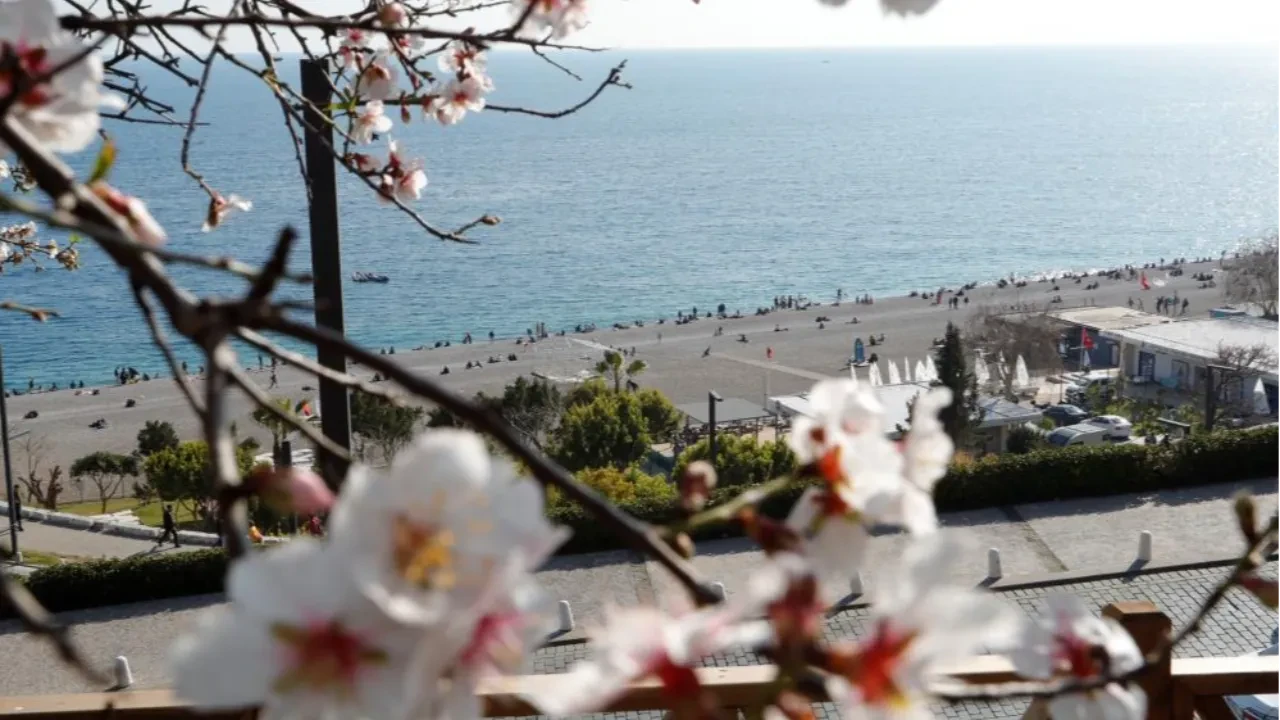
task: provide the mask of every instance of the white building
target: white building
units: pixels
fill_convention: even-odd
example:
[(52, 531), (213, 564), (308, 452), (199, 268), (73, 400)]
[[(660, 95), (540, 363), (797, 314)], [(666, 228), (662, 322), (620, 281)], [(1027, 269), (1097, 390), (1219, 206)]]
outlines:
[[(1125, 377), (1135, 384), (1155, 384), (1171, 390), (1194, 392), (1204, 389), (1206, 366), (1220, 359), (1220, 348), (1265, 346), (1271, 349), (1269, 366), (1260, 368), (1256, 377), (1262, 380), (1272, 414), (1277, 408), (1277, 374), (1276, 357), (1280, 350), (1280, 329), (1275, 322), (1253, 317), (1207, 317), (1160, 324), (1104, 330), (1099, 333), (1120, 346), (1120, 368)], [(1243, 393), (1252, 393), (1257, 382), (1250, 380), (1234, 391)]]

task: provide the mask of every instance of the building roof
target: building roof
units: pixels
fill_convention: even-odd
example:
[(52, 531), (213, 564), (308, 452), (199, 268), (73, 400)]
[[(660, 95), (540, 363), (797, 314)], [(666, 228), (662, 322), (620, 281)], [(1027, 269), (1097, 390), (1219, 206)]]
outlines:
[[(716, 425), (773, 417), (773, 413), (758, 405), (749, 401), (739, 398), (726, 397), (716, 406)], [(707, 424), (709, 421), (707, 401), (677, 405), (677, 409), (684, 414), (695, 424)]]
[(1134, 310), (1123, 306), (1094, 307), (1093, 306), (1049, 311), (1046, 315), (1062, 322), (1104, 331), (1172, 323), (1172, 319), (1161, 315)]
[(980, 398), (979, 405), (983, 413), (983, 417), (979, 427), (983, 428), (1019, 424), (1039, 421), (1043, 416), (1041, 411), (1033, 407), (1029, 407), (1010, 402), (1002, 398)]
[[(1267, 345), (1274, 355), (1280, 351), (1280, 326), (1275, 322), (1252, 317), (1216, 317), (1183, 320), (1155, 326), (1127, 328), (1104, 332), (1104, 337), (1162, 349), (1168, 352), (1209, 360), (1217, 358), (1221, 346), (1251, 347), (1261, 344)], [(1274, 374), (1276, 370), (1274, 363), (1269, 371)]]

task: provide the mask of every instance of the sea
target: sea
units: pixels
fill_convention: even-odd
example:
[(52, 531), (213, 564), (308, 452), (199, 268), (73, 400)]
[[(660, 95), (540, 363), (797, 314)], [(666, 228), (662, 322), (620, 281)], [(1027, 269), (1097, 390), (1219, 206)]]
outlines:
[[(344, 285), (347, 333), (364, 344), (405, 349), (470, 333), (511, 337), (542, 321), (550, 329), (670, 316), (692, 306), (753, 310), (783, 293), (830, 300), (837, 293), (887, 295), (1018, 274), (1095, 268), (1220, 252), (1277, 229), (1277, 65), (1275, 47), (1172, 47), (644, 51), (566, 54), (556, 58), (581, 77), (578, 81), (530, 53), (500, 52), (490, 57), (494, 103), (555, 111), (582, 100), (624, 58), (630, 89), (610, 88), (582, 111), (557, 120), (482, 111), (449, 128), (416, 118), (393, 132), (403, 147), (424, 157), (430, 183), (418, 208), (433, 224), (452, 228), (488, 212), (502, 217), (501, 225), (473, 230), (476, 246), (436, 241), (349, 176), (339, 176), (343, 272), (385, 273), (389, 283)], [(309, 268), (305, 194), (280, 108), (255, 77), (224, 63), (215, 68), (191, 149), (192, 164), (215, 188), (252, 199), (254, 208), (209, 234), (199, 230), (208, 200), (180, 169), (181, 128), (109, 122), (105, 128), (120, 150), (111, 182), (147, 201), (177, 250), (261, 261), (286, 224), (303, 233), (292, 267)], [(155, 373), (163, 369), (120, 272), (92, 243), (83, 243), (80, 271), (7, 269), (0, 276), (0, 298), (56, 309), (61, 315), (42, 324), (0, 312), (0, 338), (7, 386), (109, 382), (117, 365)], [(154, 68), (137, 68), (151, 92), (184, 117), (193, 92), (178, 79)], [(241, 280), (193, 268), (173, 268), (179, 281), (201, 294), (228, 295), (244, 289)], [(67, 159), (84, 172), (97, 154), (91, 149)], [(281, 76), (296, 81), (297, 57), (282, 58)], [(196, 367), (199, 354), (185, 345), (179, 352)], [(307, 299), (310, 289), (293, 288), (289, 296)]]

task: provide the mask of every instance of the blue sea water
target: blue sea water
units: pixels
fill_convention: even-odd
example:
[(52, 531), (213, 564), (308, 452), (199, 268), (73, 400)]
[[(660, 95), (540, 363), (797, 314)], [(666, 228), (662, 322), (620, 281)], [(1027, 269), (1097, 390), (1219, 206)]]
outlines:
[[(513, 335), (541, 320), (552, 328), (668, 315), (692, 305), (753, 309), (778, 294), (891, 293), (1025, 272), (1087, 268), (1218, 251), (1277, 227), (1277, 69), (1274, 48), (1117, 48), (619, 52), (565, 58), (585, 79), (580, 84), (526, 53), (499, 53), (490, 59), (497, 103), (555, 109), (577, 102), (624, 56), (632, 90), (610, 89), (584, 111), (558, 121), (485, 112), (447, 129), (417, 120), (395, 132), (403, 144), (425, 155), (430, 183), (420, 209), (435, 224), (453, 227), (486, 212), (502, 216), (503, 225), (475, 233), (482, 245), (466, 246), (435, 241), (348, 176), (340, 178), (344, 273), (362, 269), (391, 275), (389, 285), (346, 284), (347, 332), (364, 343), (405, 348), (471, 332)], [(250, 197), (256, 207), (210, 235), (198, 231), (207, 201), (180, 169), (178, 129), (116, 123), (107, 127), (121, 149), (113, 183), (146, 199), (178, 249), (261, 260), (281, 225), (293, 224), (305, 232), (293, 265), (307, 267), (306, 208), (292, 149), (273, 98), (242, 70), (218, 66), (192, 149), (192, 162), (216, 188)], [(155, 371), (163, 367), (127, 290), (126, 277), (86, 243), (81, 271), (32, 273), (26, 267), (0, 275), (0, 297), (58, 309), (64, 316), (41, 325), (0, 313), (0, 335), (8, 384), (107, 380), (117, 364)], [(243, 286), (233, 279), (181, 267), (174, 274), (200, 292), (232, 293)], [(183, 113), (191, 92), (170, 76), (150, 71), (147, 81)], [(80, 169), (92, 162), (91, 151), (69, 159)]]

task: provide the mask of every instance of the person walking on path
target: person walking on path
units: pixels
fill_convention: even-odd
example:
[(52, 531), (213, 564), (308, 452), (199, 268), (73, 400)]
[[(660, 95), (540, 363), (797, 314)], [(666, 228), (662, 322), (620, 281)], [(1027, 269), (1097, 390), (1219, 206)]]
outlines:
[(15, 526), (18, 531), (24, 531), (24, 527), (22, 521), (22, 505), (19, 491), (15, 490), (13, 494), (14, 500), (14, 520)]
[(176, 523), (173, 516), (171, 505), (164, 505), (162, 513), (162, 525), (163, 531), (157, 542), (157, 547), (164, 544), (166, 538), (171, 538), (175, 548), (180, 547), (177, 532)]

